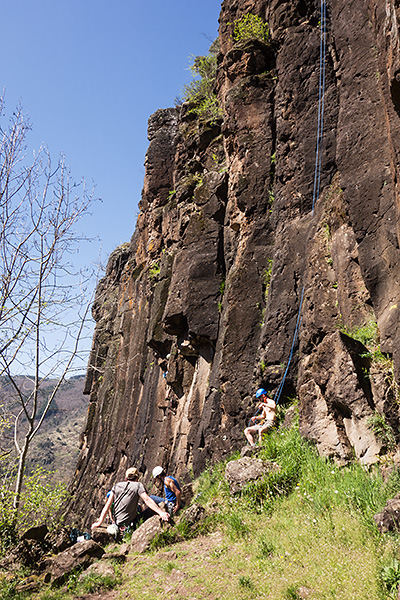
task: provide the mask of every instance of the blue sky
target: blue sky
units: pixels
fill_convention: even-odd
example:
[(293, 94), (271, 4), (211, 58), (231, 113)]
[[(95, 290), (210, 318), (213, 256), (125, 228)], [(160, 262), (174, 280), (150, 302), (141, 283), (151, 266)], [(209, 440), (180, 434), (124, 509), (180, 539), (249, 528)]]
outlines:
[[(113, 0), (1, 0), (2, 29), (0, 40), (0, 90), (5, 89), (6, 114), (10, 115), (20, 100), (34, 128), (29, 137), (29, 151), (39, 148), (42, 143), (49, 148), (54, 162), (62, 151), (76, 181), (84, 177), (88, 183), (96, 184), (96, 194), (102, 201), (94, 206), (93, 214), (83, 224), (88, 237), (97, 236), (101, 239), (101, 256), (103, 264), (118, 245), (130, 240), (134, 230), (143, 183), (145, 153), (147, 149), (147, 120), (156, 109), (171, 107), (191, 77), (188, 69), (193, 56), (205, 54), (218, 33), (218, 20), (221, 4), (220, 0), (146, 0)], [(75, 259), (80, 266), (98, 262), (100, 244), (93, 243), (83, 248)]]
[[(220, 0), (148, 0), (144, 2), (137, 0), (2, 0), (1, 5), (2, 33), (0, 37), (0, 88), (6, 90), (6, 111), (9, 115), (20, 99), (34, 126), (29, 138), (32, 149), (45, 143), (54, 159), (63, 151), (76, 181), (84, 176), (88, 183), (96, 183), (96, 195), (103, 200), (85, 224), (89, 235), (98, 235), (102, 241), (102, 259), (106, 259), (114, 248), (131, 238), (134, 230), (144, 175), (144, 158), (147, 147), (147, 120), (156, 109), (174, 106), (174, 99), (191, 79), (188, 69), (191, 55), (205, 54), (217, 35)], [(95, 260), (99, 253), (95, 253), (87, 260)]]

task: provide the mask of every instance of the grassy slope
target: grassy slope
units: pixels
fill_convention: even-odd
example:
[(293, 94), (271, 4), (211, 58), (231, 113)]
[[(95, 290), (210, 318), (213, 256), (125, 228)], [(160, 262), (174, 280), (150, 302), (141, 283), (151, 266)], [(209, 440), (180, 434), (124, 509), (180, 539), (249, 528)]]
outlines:
[[(261, 457), (281, 464), (281, 472), (268, 477), (266, 481), (252, 485), (239, 497), (231, 498), (224, 476), (224, 465), (219, 465), (203, 474), (198, 483), (200, 501), (208, 510), (207, 532), (193, 539), (186, 539), (140, 556), (131, 555), (123, 568), (121, 584), (111, 592), (97, 592), (93, 597), (150, 600), (169, 598), (223, 600), (257, 598), (296, 600), (307, 598), (311, 600), (374, 600), (397, 597), (397, 582), (400, 578), (400, 568), (395, 568), (400, 549), (398, 535), (379, 535), (372, 518), (400, 489), (400, 475), (395, 471), (388, 483), (384, 483), (378, 469), (369, 473), (357, 464), (340, 469), (330, 462), (317, 456), (315, 450), (301, 438), (295, 429), (271, 434), (264, 443)], [(43, 600), (78, 598), (81, 592), (76, 588), (70, 591), (47, 590), (38, 596)], [(156, 542), (159, 547), (173, 540), (169, 533)], [(390, 596), (390, 584), (394, 590)]]
[[(388, 588), (382, 581), (382, 570), (392, 564), (399, 551), (398, 535), (379, 535), (372, 518), (400, 488), (398, 473), (385, 485), (378, 470), (368, 473), (357, 464), (339, 469), (332, 463), (319, 457), (311, 446), (301, 439), (296, 430), (272, 434), (265, 442), (261, 456), (266, 459), (275, 459), (282, 468), (280, 473), (269, 477), (267, 483), (253, 485), (239, 498), (231, 498), (223, 477), (223, 465), (203, 475), (200, 485), (203, 501), (217, 505), (217, 532), (199, 544), (199, 540), (175, 545), (176, 558), (172, 561), (162, 559), (162, 553), (141, 559), (142, 568), (134, 568), (134, 576), (127, 579), (122, 590), (133, 600), (162, 598), (166, 591), (179, 598), (207, 598), (222, 600), (230, 598), (308, 599), (369, 600), (388, 598)], [(394, 575), (387, 583), (396, 583)], [(209, 552), (201, 551), (209, 544)]]

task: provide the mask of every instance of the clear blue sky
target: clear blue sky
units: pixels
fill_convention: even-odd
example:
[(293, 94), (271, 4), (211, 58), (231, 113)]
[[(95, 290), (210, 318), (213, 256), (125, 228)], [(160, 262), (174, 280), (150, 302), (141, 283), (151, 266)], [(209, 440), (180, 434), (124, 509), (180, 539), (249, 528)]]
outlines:
[(20, 99), (34, 127), (29, 139), (33, 149), (45, 143), (55, 160), (61, 151), (65, 153), (75, 179), (83, 177), (90, 183), (96, 183), (96, 195), (102, 199), (86, 226), (89, 235), (98, 234), (102, 241), (102, 259), (106, 259), (114, 248), (131, 238), (134, 230), (144, 175), (144, 158), (147, 147), (147, 120), (156, 109), (174, 106), (174, 99), (191, 79), (188, 69), (191, 55), (205, 54), (217, 34), (221, 0), (114, 0), (3, 0), (1, 4), (0, 71), (0, 88), (6, 90), (6, 110), (9, 115)]
[[(188, 68), (194, 55), (205, 54), (218, 32), (218, 20), (221, 4), (220, 0), (113, 0), (1, 0), (0, 65), (0, 90), (5, 89), (6, 112), (9, 116), (20, 100), (34, 128), (28, 139), (30, 152), (42, 144), (48, 147), (54, 161), (62, 151), (76, 181), (84, 177), (88, 183), (96, 184), (96, 195), (102, 199), (84, 225), (88, 236), (98, 235), (102, 244), (102, 263), (106, 261), (110, 253), (121, 243), (129, 241), (134, 231), (144, 176), (144, 159), (147, 148), (147, 120), (156, 109), (174, 106), (174, 101), (191, 78)], [(82, 249), (76, 259), (80, 266), (98, 261), (99, 245), (94, 243)]]

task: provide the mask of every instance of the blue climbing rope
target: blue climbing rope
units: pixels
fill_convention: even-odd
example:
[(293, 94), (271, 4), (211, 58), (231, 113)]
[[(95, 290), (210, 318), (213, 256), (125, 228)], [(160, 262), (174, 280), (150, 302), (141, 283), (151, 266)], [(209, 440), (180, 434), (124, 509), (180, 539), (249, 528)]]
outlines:
[[(319, 197), (320, 191), (321, 169), (321, 146), (323, 138), (324, 111), (325, 101), (325, 86), (326, 68), (325, 64), (326, 54), (326, 0), (321, 0), (320, 5), (321, 20), (320, 21), (320, 47), (319, 70), (319, 85), (318, 116), (316, 150), (314, 174), (314, 181), (312, 203), (312, 215), (314, 215), (315, 202)], [(275, 403), (278, 405), (285, 382), (293, 356), (299, 333), (301, 322), (301, 315), (304, 297), (305, 289), (303, 284), (296, 325), (291, 348), (286, 368), (279, 386), (274, 398)]]
[(320, 48), (319, 71), (319, 88), (318, 111), (317, 138), (314, 176), (314, 180), (312, 204), (312, 214), (314, 214), (315, 203), (319, 196), (320, 187), (321, 165), (321, 147), (323, 136), (324, 108), (325, 102), (325, 86), (326, 66), (325, 62), (326, 52), (326, 0), (321, 0), (321, 5), (320, 10), (321, 14), (320, 25)]
[(301, 323), (301, 313), (304, 297), (305, 288), (303, 284), (298, 314), (293, 339), (288, 361), (285, 371), (280, 384), (274, 398), (275, 403), (278, 404), (279, 402), (286, 378), (291, 362), (294, 352), (295, 346), (297, 342), (300, 327)]

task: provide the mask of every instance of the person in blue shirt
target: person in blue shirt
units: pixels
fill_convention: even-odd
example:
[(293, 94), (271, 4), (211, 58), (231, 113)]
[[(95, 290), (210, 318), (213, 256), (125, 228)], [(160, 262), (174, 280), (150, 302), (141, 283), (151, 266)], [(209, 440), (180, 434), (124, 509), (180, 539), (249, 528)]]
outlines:
[(149, 497), (159, 504), (164, 501), (166, 509), (171, 515), (176, 513), (179, 509), (181, 505), (181, 488), (177, 480), (173, 476), (165, 475), (164, 469), (160, 466), (156, 466), (153, 470), (152, 474), (154, 479), (163, 483), (164, 487), (165, 498), (152, 495)]

